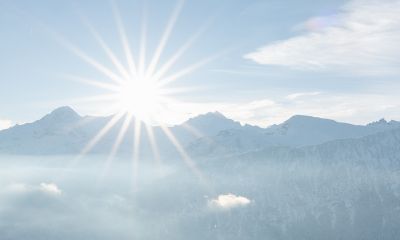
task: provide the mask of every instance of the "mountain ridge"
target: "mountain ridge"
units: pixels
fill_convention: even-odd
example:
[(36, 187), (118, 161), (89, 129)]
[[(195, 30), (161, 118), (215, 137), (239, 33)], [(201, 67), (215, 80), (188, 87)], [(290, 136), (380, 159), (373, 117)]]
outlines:
[[(177, 143), (190, 154), (196, 156), (201, 156), (225, 154), (234, 154), (256, 150), (272, 146), (280, 146), (299, 147), (318, 144), (336, 139), (357, 138), (383, 131), (400, 127), (400, 122), (381, 120), (365, 125), (355, 125), (322, 118), (303, 115), (295, 115), (280, 124), (276, 124), (265, 128), (249, 125), (243, 125), (238, 122), (228, 118), (219, 112), (209, 112), (189, 119), (181, 124), (166, 128), (175, 138), (175, 144), (162, 127), (152, 126), (153, 133), (162, 154), (174, 152), (176, 154), (175, 148)], [(25, 154), (77, 154), (106, 126), (113, 116), (104, 117), (82, 116), (70, 107), (65, 106), (57, 108), (37, 121), (16, 126), (0, 131), (0, 153)], [(120, 119), (108, 131), (94, 148), (91, 153), (109, 153), (115, 142), (123, 123)], [(132, 121), (127, 127), (127, 133), (121, 140), (120, 152), (127, 153), (132, 151), (132, 140), (136, 130)], [(143, 127), (140, 141), (143, 155), (150, 154), (152, 145), (147, 129)]]

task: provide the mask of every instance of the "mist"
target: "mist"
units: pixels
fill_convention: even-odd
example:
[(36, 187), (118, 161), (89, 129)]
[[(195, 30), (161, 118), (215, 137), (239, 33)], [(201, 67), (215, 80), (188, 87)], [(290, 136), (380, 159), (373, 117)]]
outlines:
[(42, 156), (30, 157), (2, 156), (0, 175), (0, 231), (2, 239), (188, 239), (392, 239), (399, 235), (400, 216), (398, 212), (400, 208), (400, 177), (397, 171), (392, 171), (360, 165), (340, 163), (327, 167), (322, 163), (310, 163), (255, 160), (251, 161), (204, 159), (196, 164), (201, 176), (196, 175), (184, 162), (176, 160), (158, 163), (151, 160), (140, 159), (137, 170), (132, 169), (134, 165), (130, 158), (118, 158), (106, 167), (107, 156), (94, 156), (78, 159), (74, 156)]

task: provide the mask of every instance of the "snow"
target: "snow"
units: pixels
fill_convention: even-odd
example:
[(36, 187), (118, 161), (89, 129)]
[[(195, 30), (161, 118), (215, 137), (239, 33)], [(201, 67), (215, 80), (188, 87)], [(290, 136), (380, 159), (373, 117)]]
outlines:
[[(200, 115), (190, 119), (183, 123), (169, 128), (180, 144), (193, 156), (206, 156), (231, 154), (239, 154), (276, 146), (297, 147), (316, 145), (333, 140), (354, 138), (358, 138), (400, 127), (400, 122), (381, 120), (364, 126), (338, 122), (332, 120), (302, 115), (296, 115), (280, 124), (264, 128), (248, 125), (243, 126), (238, 122), (227, 118), (219, 112), (213, 112)], [(78, 154), (88, 142), (105, 126), (112, 116), (106, 117), (82, 117), (71, 108), (65, 106), (56, 109), (39, 120), (34, 122), (9, 128), (0, 132), (0, 153), (25, 154)], [(92, 153), (108, 154), (122, 125), (122, 120), (115, 125), (93, 149)], [(160, 127), (152, 127), (161, 154), (172, 155), (177, 153), (174, 146)], [(134, 124), (131, 123), (125, 137), (121, 142), (119, 153), (128, 155), (132, 150), (132, 134), (134, 134)], [(142, 134), (141, 141), (142, 155), (150, 155), (152, 151), (151, 142), (147, 134)], [(145, 133), (147, 129), (143, 127), (140, 132)]]

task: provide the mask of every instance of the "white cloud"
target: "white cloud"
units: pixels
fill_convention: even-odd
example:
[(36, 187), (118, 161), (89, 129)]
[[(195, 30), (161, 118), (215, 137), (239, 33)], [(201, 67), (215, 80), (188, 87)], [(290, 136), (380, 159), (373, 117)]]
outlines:
[(6, 129), (12, 126), (12, 121), (5, 119), (0, 119), (0, 130), (5, 129)]
[(307, 31), (298, 36), (267, 45), (252, 53), (245, 55), (245, 57), (261, 64), (286, 66), (297, 69), (308, 70), (330, 70), (349, 71), (359, 74), (387, 74), (400, 73), (400, 50), (398, 46), (400, 41), (400, 0), (353, 0), (342, 8), (341, 13), (324, 17), (315, 17), (302, 24)]
[(61, 195), (62, 193), (61, 189), (55, 184), (53, 183), (41, 183), (38, 185), (30, 185), (23, 183), (12, 183), (5, 187), (5, 190), (8, 192), (22, 194), (26, 193), (39, 192), (52, 195)]
[(320, 92), (298, 92), (300, 93), (295, 93), (287, 95), (286, 98), (290, 100), (294, 100), (298, 98), (309, 96), (315, 96), (321, 94)]
[(339, 24), (338, 19), (336, 14), (332, 14), (334, 15), (330, 15), (321, 17), (322, 16), (313, 17), (304, 22), (301, 23), (294, 27), (294, 30), (301, 31), (320, 31), (328, 27), (332, 27), (337, 25)]
[(400, 120), (400, 97), (391, 95), (359, 94), (339, 94), (321, 93), (317, 94), (305, 93), (294, 93), (281, 98), (272, 100), (268, 99), (261, 99), (256, 101), (233, 104), (226, 105), (219, 110), (228, 117), (237, 120), (241, 122), (265, 127), (274, 124), (281, 123), (294, 115), (298, 114), (314, 116), (326, 118), (357, 124), (363, 124), (381, 119), (382, 118)]
[[(203, 113), (217, 111), (221, 112), (227, 117), (234, 120), (239, 121), (243, 124), (250, 124), (265, 127), (274, 124), (278, 124), (297, 114), (307, 115), (325, 118), (356, 124), (364, 124), (384, 118), (388, 120), (400, 120), (400, 96), (393, 93), (382, 94), (362, 93), (336, 93), (311, 91), (309, 92), (298, 92), (287, 94), (280, 97), (256, 99), (252, 101), (244, 101), (235, 103), (219, 102), (194, 103), (188, 102), (184, 103), (179, 109), (183, 109), (180, 115), (180, 121), (183, 121), (190, 117), (193, 117)], [(190, 109), (190, 113), (184, 110)]]
[(248, 205), (252, 201), (247, 198), (242, 196), (238, 196), (233, 194), (227, 194), (223, 195), (219, 195), (216, 199), (211, 199), (208, 203), (211, 208), (215, 208), (219, 209), (228, 210), (233, 208), (242, 207)]
[(41, 191), (48, 194), (57, 195), (61, 195), (62, 193), (62, 192), (56, 184), (52, 183), (41, 183), (39, 189)]

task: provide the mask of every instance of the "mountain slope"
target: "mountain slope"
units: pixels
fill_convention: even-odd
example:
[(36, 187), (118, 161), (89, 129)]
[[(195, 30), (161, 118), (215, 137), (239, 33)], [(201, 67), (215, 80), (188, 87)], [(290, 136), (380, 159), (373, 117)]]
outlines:
[[(217, 156), (239, 154), (276, 146), (299, 147), (319, 144), (338, 139), (357, 138), (400, 127), (400, 122), (382, 120), (363, 126), (337, 122), (332, 120), (306, 116), (296, 115), (281, 124), (263, 128), (247, 125), (243, 126), (239, 123), (227, 118), (219, 112), (205, 114), (192, 118), (181, 124), (164, 129), (160, 127), (151, 127), (160, 155), (175, 155), (179, 153), (176, 149), (178, 144), (187, 149), (190, 155), (197, 156)], [(114, 145), (123, 125), (123, 119), (118, 120), (107, 132), (101, 131), (114, 116), (102, 117), (82, 117), (69, 107), (62, 107), (57, 109), (35, 122), (22, 125), (18, 125), (6, 130), (0, 131), (0, 153), (23, 154), (76, 154), (81, 152), (99, 133), (103, 132), (101, 139), (93, 147), (90, 152), (98, 154), (109, 154)], [(126, 133), (121, 139), (117, 154), (131, 154), (133, 150), (133, 141), (135, 134), (134, 120), (126, 127)], [(151, 138), (145, 126), (141, 125), (140, 152), (141, 156), (152, 156), (153, 151)], [(172, 134), (174, 140), (170, 139)]]
[(254, 151), (265, 147), (278, 146), (297, 147), (320, 144), (332, 140), (352, 138), (357, 138), (400, 127), (400, 122), (393, 121), (387, 122), (384, 119), (364, 126), (338, 122), (332, 120), (308, 116), (296, 115), (281, 124), (271, 126), (265, 129), (259, 128), (250, 128), (242, 127), (241, 129), (229, 130), (224, 131), (215, 136), (199, 139), (188, 146), (188, 150), (196, 156), (202, 156), (220, 154), (237, 154), (243, 152)]
[(77, 126), (84, 119), (69, 107), (61, 107), (48, 114), (39, 120), (29, 124), (18, 125), (0, 132), (0, 152), (26, 154), (43, 154), (76, 152), (78, 150), (73, 143), (81, 143), (84, 137), (80, 131), (77, 131)]
[(240, 159), (244, 163), (249, 163), (253, 161), (273, 162), (278, 163), (286, 163), (292, 166), (305, 163), (316, 166), (321, 164), (324, 165), (338, 165), (343, 164), (351, 166), (373, 167), (375, 169), (392, 169), (390, 170), (400, 169), (400, 128), (380, 132), (359, 138), (335, 140), (312, 146), (298, 147), (285, 147), (281, 146), (275, 147), (268, 147), (261, 150), (250, 152), (228, 157), (231, 159)]
[[(82, 117), (69, 107), (60, 107), (35, 122), (22, 125), (18, 125), (0, 132), (0, 153), (23, 154), (77, 154), (96, 137), (114, 116), (104, 117)], [(241, 128), (240, 123), (228, 119), (219, 113), (207, 113), (191, 119), (180, 125), (167, 128), (181, 145), (183, 145), (196, 139), (203, 136), (215, 135), (222, 130), (232, 128)], [(102, 136), (100, 141), (92, 148), (91, 153), (108, 154), (115, 142), (123, 125), (123, 119), (121, 119)], [(166, 153), (170, 153), (175, 147), (165, 132), (161, 127), (152, 127), (153, 134), (161, 154)], [(127, 127), (125, 136), (121, 140), (118, 153), (124, 154), (128, 154), (132, 153), (133, 140), (135, 133), (134, 119)], [(151, 154), (152, 150), (151, 143), (146, 129), (143, 125), (140, 130), (141, 134), (140, 143), (140, 148), (142, 155)]]

